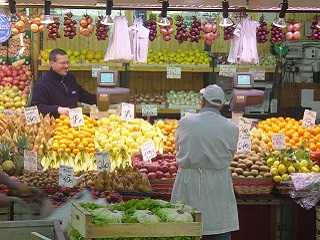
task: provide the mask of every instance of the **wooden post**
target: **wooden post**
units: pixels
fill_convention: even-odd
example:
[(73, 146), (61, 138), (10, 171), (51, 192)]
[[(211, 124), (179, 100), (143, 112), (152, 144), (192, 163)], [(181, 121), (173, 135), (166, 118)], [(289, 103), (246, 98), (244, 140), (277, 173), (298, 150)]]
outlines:
[[(40, 34), (44, 34), (42, 33), (35, 33), (37, 34), (31, 33), (32, 47), (30, 48), (32, 48), (30, 52), (31, 52), (31, 69), (33, 73), (34, 79), (34, 80), (38, 79), (38, 72), (39, 58), (41, 47)], [(39, 15), (39, 11), (40, 12), (38, 8), (31, 8), (31, 13), (30, 11), (31, 16), (35, 15)]]

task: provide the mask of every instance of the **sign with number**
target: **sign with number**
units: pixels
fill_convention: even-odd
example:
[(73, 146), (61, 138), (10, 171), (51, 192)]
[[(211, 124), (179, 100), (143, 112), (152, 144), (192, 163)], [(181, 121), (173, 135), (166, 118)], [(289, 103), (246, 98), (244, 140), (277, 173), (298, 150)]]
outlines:
[(32, 107), (28, 107), (24, 108), (24, 113), (27, 125), (30, 125), (35, 124), (40, 122), (40, 117), (39, 112), (37, 106), (30, 106)]
[(278, 150), (280, 150), (285, 149), (286, 145), (285, 147), (285, 135), (283, 134), (273, 134), (272, 137), (272, 145), (273, 149)]
[(167, 66), (167, 79), (181, 79), (181, 67), (169, 66)]
[(244, 135), (240, 136), (237, 144), (237, 152), (239, 153), (243, 153), (250, 152), (251, 150), (251, 141), (250, 136), (242, 136)]
[(250, 129), (251, 131), (252, 121), (250, 119), (242, 117), (240, 117), (239, 120), (239, 136), (249, 136), (250, 138)]
[(148, 141), (144, 143), (141, 147), (141, 150), (143, 161), (148, 162), (150, 162), (153, 158), (157, 156), (155, 145), (153, 141), (152, 140), (148, 140)]
[(236, 73), (236, 66), (234, 65), (219, 65), (219, 76), (230, 77), (234, 77), (234, 76)]
[(73, 168), (68, 166), (60, 165), (59, 170), (59, 186), (72, 188), (74, 185), (74, 172)]
[(70, 123), (71, 127), (79, 127), (84, 125), (84, 119), (82, 111), (82, 108), (78, 107), (79, 108), (74, 108), (69, 110), (69, 115)]
[(24, 150), (24, 170), (31, 171), (33, 171), (31, 172), (37, 171), (37, 153), (32, 151)]
[(316, 113), (317, 112), (313, 111), (307, 109), (304, 111), (303, 122), (303, 126), (307, 128), (315, 126), (316, 117)]
[(11, 116), (15, 115), (15, 110), (13, 109), (4, 109), (3, 114), (7, 116)]
[(153, 104), (142, 104), (142, 115), (143, 117), (156, 116), (158, 115), (158, 109), (157, 105)]
[(130, 120), (134, 119), (134, 113), (135, 109), (134, 108), (134, 104), (125, 103), (121, 103), (121, 111), (120, 115), (123, 120)]
[(180, 114), (181, 118), (186, 117), (184, 116), (189, 116), (193, 114), (196, 114), (196, 109), (192, 108), (188, 108), (190, 109), (181, 109)]
[(110, 155), (106, 152), (98, 152), (96, 153), (97, 169), (99, 171), (105, 171), (110, 172), (111, 168), (111, 164), (109, 156)]

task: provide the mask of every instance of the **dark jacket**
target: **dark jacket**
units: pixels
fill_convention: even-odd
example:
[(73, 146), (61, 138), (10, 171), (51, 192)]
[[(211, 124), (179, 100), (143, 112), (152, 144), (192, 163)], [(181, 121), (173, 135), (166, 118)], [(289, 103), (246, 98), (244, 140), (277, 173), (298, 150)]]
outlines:
[(65, 76), (60, 75), (51, 69), (44, 74), (40, 80), (36, 81), (33, 90), (31, 105), (36, 105), (42, 114), (46, 114), (50, 113), (53, 117), (59, 117), (58, 110), (57, 110), (59, 106), (72, 108), (76, 107), (78, 102), (83, 102), (89, 104), (96, 104), (96, 96), (85, 91), (76, 81), (73, 75), (69, 73)]

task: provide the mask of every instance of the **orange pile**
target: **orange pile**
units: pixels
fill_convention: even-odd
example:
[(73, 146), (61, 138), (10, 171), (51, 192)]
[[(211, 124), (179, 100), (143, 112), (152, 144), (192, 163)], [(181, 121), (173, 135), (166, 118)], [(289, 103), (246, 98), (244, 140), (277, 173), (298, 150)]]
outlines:
[(174, 154), (176, 153), (175, 144), (175, 135), (176, 129), (178, 125), (178, 121), (176, 120), (160, 120), (156, 122), (156, 126), (160, 128), (162, 133), (165, 137), (164, 142), (164, 152), (166, 153), (170, 153)]
[(273, 133), (281, 133), (285, 134), (285, 138), (287, 147), (296, 148), (300, 146), (304, 143), (311, 151), (315, 151), (320, 150), (320, 126), (316, 125), (315, 127), (309, 128), (304, 128), (302, 125), (302, 120), (298, 121), (292, 118), (287, 117), (287, 118), (280, 117), (276, 118), (273, 117), (258, 123), (258, 128), (262, 130), (266, 134), (269, 136), (269, 140), (267, 144), (270, 150), (272, 147), (271, 137)]

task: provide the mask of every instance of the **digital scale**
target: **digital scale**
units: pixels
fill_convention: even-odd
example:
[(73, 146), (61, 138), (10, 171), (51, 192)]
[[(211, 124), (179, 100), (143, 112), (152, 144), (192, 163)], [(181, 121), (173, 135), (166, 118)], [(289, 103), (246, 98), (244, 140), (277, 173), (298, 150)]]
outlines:
[(103, 70), (97, 72), (97, 106), (100, 112), (101, 111), (107, 111), (112, 104), (117, 104), (123, 102), (128, 102), (130, 90), (127, 88), (123, 88), (119, 87), (119, 73), (115, 71)]
[(246, 107), (251, 106), (257, 105), (263, 103), (265, 94), (262, 90), (253, 89), (254, 87), (254, 82), (253, 77), (251, 73), (242, 72), (240, 73), (236, 73), (234, 77), (233, 84), (233, 89), (231, 101), (230, 106), (232, 113), (232, 119), (236, 122), (238, 122), (238, 119), (243, 116)]

